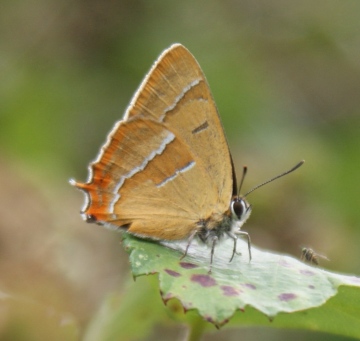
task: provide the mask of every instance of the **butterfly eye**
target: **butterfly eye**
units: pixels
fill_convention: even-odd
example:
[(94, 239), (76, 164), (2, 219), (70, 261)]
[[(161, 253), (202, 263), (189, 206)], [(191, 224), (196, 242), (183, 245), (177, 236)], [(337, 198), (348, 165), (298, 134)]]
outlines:
[(243, 217), (247, 210), (246, 204), (244, 200), (240, 198), (241, 199), (235, 198), (237, 199), (233, 200), (231, 208), (233, 215), (235, 215), (240, 221), (242, 217)]

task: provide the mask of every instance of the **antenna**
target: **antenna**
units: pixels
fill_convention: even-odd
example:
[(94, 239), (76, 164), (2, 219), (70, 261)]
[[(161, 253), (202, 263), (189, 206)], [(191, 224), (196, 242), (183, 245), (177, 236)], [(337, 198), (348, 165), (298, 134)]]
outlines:
[[(246, 194), (242, 196), (245, 197), (252, 192), (261, 187), (269, 183), (290, 173), (294, 171), (304, 164), (305, 160), (302, 160), (292, 168), (289, 170), (268, 180), (261, 184), (256, 186), (246, 193)], [(242, 185), (243, 180), (242, 178), (241, 185)], [(243, 173), (243, 179), (244, 177), (244, 171)]]
[(242, 177), (241, 178), (238, 191), (237, 196), (239, 197), (242, 186), (247, 172), (247, 166), (244, 166), (243, 169)]

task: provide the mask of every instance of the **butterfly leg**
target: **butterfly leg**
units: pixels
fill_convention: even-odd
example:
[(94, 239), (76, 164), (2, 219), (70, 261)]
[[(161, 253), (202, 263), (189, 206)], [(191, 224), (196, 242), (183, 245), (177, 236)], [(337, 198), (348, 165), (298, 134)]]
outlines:
[(212, 271), (213, 258), (214, 254), (215, 247), (218, 240), (218, 237), (215, 236), (212, 240), (211, 254), (210, 261), (210, 267), (208, 273), (210, 274)]
[(189, 248), (193, 240), (197, 233), (197, 230), (196, 230), (192, 232), (188, 239), (187, 245), (184, 253), (181, 257), (180, 260), (184, 258), (187, 255), (188, 251)]
[[(246, 236), (248, 242), (249, 260), (250, 262), (252, 258), (251, 251), (251, 243), (250, 236), (247, 232), (243, 231), (240, 230), (233, 233), (228, 233), (229, 236), (234, 239), (234, 237), (236, 238), (241, 235)], [(233, 256), (232, 257), (230, 261), (232, 260)], [(236, 251), (235, 248), (234, 250)]]
[(237, 236), (230, 232), (227, 233), (229, 237), (233, 239), (234, 243), (232, 255), (229, 261), (229, 264), (233, 259), (235, 254), (240, 254), (242, 253), (238, 253), (236, 252), (237, 244)]

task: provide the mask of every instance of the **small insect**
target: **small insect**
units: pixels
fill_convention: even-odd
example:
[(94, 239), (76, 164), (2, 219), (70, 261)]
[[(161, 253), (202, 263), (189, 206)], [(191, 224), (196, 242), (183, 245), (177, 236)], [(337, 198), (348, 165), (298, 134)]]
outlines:
[(319, 261), (318, 258), (321, 258), (329, 261), (329, 260), (326, 256), (316, 253), (313, 249), (309, 248), (303, 247), (301, 253), (301, 260), (306, 261), (310, 263), (312, 263), (316, 265), (319, 265)]

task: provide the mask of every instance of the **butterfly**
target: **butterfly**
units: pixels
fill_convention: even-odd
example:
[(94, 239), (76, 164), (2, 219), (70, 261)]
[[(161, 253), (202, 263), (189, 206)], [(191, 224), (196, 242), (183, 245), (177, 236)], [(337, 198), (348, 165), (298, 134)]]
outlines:
[(117, 122), (108, 137), (97, 158), (89, 167), (89, 178), (85, 184), (71, 180), (70, 183), (85, 193), (86, 201), (81, 213), (85, 221), (125, 231), (137, 237), (163, 241), (188, 240), (185, 255), (192, 241), (196, 237), (211, 247), (210, 267), (212, 265), (215, 246), (225, 235), (235, 241), (231, 261), (236, 251), (236, 243), (239, 236), (245, 236), (248, 243), (249, 261), (251, 257), (251, 243), (249, 234), (240, 229), (251, 214), (251, 205), (238, 192), (236, 176), (232, 159), (213, 97), (203, 72), (193, 55), (181, 44), (174, 44), (163, 52), (154, 64), (135, 94), (121, 121)]

